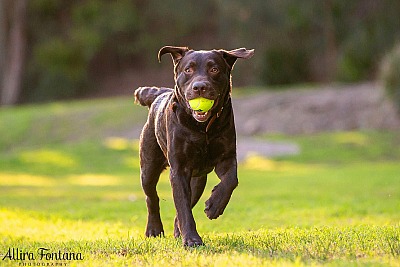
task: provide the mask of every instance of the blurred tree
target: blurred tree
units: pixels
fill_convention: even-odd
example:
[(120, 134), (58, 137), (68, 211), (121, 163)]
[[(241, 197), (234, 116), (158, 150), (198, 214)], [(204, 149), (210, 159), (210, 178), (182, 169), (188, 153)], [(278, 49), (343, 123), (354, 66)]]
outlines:
[(264, 50), (264, 60), (262, 75), (264, 83), (275, 84), (312, 81), (317, 82), (343, 81), (352, 82), (374, 78), (380, 60), (385, 53), (393, 44), (400, 35), (400, 21), (398, 17), (400, 10), (400, 1), (390, 0), (377, 1), (373, 0), (358, 0), (352, 1), (332, 0), (320, 1), (316, 0), (304, 1), (284, 0), (280, 3), (284, 6), (280, 11), (276, 9), (283, 21), (276, 25), (278, 32), (265, 42)]
[(5, 16), (6, 16), (5, 5), (5, 1), (0, 1), (0, 94), (0, 100), (2, 97), (1, 98), (2, 90), (2, 83), (3, 79), (4, 71), (6, 67), (5, 65), (6, 59), (6, 42), (7, 26), (7, 22)]
[[(132, 41), (132, 33), (138, 28), (137, 11), (133, 2), (128, 0), (112, 1), (95, 0), (77, 1), (45, 0), (32, 0), (30, 8), (31, 29), (33, 46), (31, 62), (28, 77), (28, 81), (35, 81), (36, 88), (32, 91), (26, 91), (27, 98), (36, 101), (52, 99), (76, 97), (90, 90), (94, 87), (90, 82), (90, 70), (112, 68), (115, 55), (127, 53), (134, 54), (140, 52), (131, 47), (127, 49)], [(102, 64), (91, 65), (99, 54), (107, 58)]]
[(6, 105), (11, 105), (16, 103), (18, 99), (20, 91), (24, 65), (25, 61), (26, 35), (25, 27), (26, 21), (26, 16), (27, 0), (2, 0), (0, 6), (0, 32), (2, 36), (0, 40), (0, 57), (1, 61), (0, 65), (1, 97), (1, 104)]
[(219, 13), (216, 7), (216, 0), (205, 0), (201, 1), (195, 0), (180, 1), (176, 0), (166, 0), (162, 1), (156, 0), (148, 0), (146, 3), (140, 6), (140, 19), (141, 25), (140, 34), (142, 53), (149, 56), (150, 61), (154, 61), (156, 53), (161, 46), (166, 45), (175, 45), (188, 46), (195, 49), (208, 49), (215, 48), (215, 42), (218, 34), (217, 29)]
[[(142, 73), (155, 67), (157, 50), (164, 45), (186, 45), (195, 49), (225, 48), (230, 49), (241, 47), (255, 48), (257, 56), (251, 61), (238, 64), (240, 75), (234, 79), (238, 83), (281, 84), (309, 82), (356, 81), (374, 78), (380, 59), (400, 37), (400, 0), (356, 0), (352, 1), (334, 0), (310, 0), (306, 1), (286, 0), (273, 1), (257, 0), (252, 1), (242, 0), (188, 0), (183, 2), (178, 0), (121, 0), (117, 1), (99, 0), (0, 0), (0, 74), (1, 83), (6, 84), (5, 73), (20, 69), (8, 63), (12, 55), (24, 58), (24, 46), (13, 45), (17, 40), (11, 41), (13, 24), (15, 16), (17, 3), (26, 3), (28, 16), (27, 35), (19, 34), (29, 43), (26, 47), (27, 65), (25, 69), (22, 95), (15, 90), (6, 90), (14, 97), (20, 95), (19, 101), (42, 101), (80, 96), (96, 88), (95, 80), (108, 75), (114, 75), (130, 68)], [(5, 91), (2, 86), (2, 100)], [(22, 53), (15, 53), (19, 48)]]
[(379, 67), (379, 62), (385, 54), (393, 45), (400, 36), (400, 21), (399, 17), (400, 11), (400, 1), (392, 0), (384, 0), (380, 1), (372, 0), (360, 0), (348, 2), (336, 0), (337, 14), (335, 23), (340, 44), (340, 52), (338, 56), (337, 79), (341, 81), (352, 82), (374, 78)]

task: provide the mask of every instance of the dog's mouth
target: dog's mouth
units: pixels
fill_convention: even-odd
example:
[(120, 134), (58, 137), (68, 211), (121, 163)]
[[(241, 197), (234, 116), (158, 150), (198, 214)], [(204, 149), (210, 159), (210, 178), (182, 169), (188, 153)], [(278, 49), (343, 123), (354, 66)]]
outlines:
[(194, 119), (199, 122), (205, 122), (209, 120), (212, 115), (214, 108), (218, 105), (219, 99), (220, 98), (216, 98), (214, 101), (213, 106), (207, 111), (197, 110), (193, 110), (190, 105), (189, 102), (189, 100), (186, 100), (187, 107), (191, 110), (191, 114)]
[(196, 111), (192, 110), (192, 116), (199, 122), (206, 122), (210, 117), (211, 116), (211, 112), (210, 111), (206, 112), (204, 112)]
[[(205, 112), (206, 111), (194, 110), (190, 107), (190, 105), (188, 101), (186, 101), (188, 107), (191, 111), (191, 114), (194, 119), (199, 122), (205, 122), (211, 117), (212, 113), (213, 107), (209, 110)], [(215, 106), (216, 102), (214, 105)]]

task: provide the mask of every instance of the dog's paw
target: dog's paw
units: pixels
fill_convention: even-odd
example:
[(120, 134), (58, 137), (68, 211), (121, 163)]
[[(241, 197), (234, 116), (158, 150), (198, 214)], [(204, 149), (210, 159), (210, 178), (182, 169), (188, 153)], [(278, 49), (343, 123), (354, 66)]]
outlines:
[(230, 194), (228, 194), (221, 190), (218, 190), (218, 188), (214, 188), (212, 194), (205, 204), (205, 209), (204, 211), (210, 220), (215, 219), (222, 215), (230, 199)]
[(204, 244), (202, 240), (199, 236), (193, 236), (195, 237), (191, 237), (185, 238), (183, 239), (183, 243), (185, 247), (194, 247), (203, 246)]
[(146, 232), (145, 233), (146, 237), (164, 237), (164, 232), (162, 224), (156, 224), (158, 225), (152, 224), (148, 224), (146, 228)]
[(227, 204), (227, 202), (224, 204), (222, 204), (222, 200), (220, 199), (214, 198), (211, 196), (209, 200), (207, 200), (205, 204), (206, 204), (204, 212), (205, 212), (207, 216), (210, 220), (215, 219), (216, 219), (221, 215), (222, 215)]
[(147, 238), (148, 237), (164, 237), (164, 232), (161, 228), (161, 230), (157, 229), (147, 229), (145, 234)]

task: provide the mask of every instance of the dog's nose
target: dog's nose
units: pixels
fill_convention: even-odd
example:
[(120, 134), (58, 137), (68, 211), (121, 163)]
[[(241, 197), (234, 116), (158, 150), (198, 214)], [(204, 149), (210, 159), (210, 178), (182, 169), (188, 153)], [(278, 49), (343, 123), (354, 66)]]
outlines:
[(208, 85), (204, 82), (201, 82), (197, 81), (199, 82), (194, 82), (192, 88), (194, 91), (199, 92), (203, 92), (207, 90), (208, 89)]

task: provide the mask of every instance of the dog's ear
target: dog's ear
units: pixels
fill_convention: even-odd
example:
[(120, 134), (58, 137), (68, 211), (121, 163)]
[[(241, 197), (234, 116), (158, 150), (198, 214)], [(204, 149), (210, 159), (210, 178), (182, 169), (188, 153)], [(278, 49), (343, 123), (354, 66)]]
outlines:
[(175, 65), (184, 57), (185, 53), (189, 51), (189, 48), (187, 47), (182, 47), (168, 46), (164, 46), (159, 50), (158, 57), (159, 62), (161, 62), (161, 56), (168, 53), (171, 54), (172, 59)]
[(248, 59), (252, 57), (254, 54), (254, 49), (249, 50), (245, 48), (241, 48), (237, 49), (229, 51), (223, 50), (218, 50), (222, 53), (223, 57), (227, 63), (230, 67), (232, 69), (235, 63), (238, 58)]

